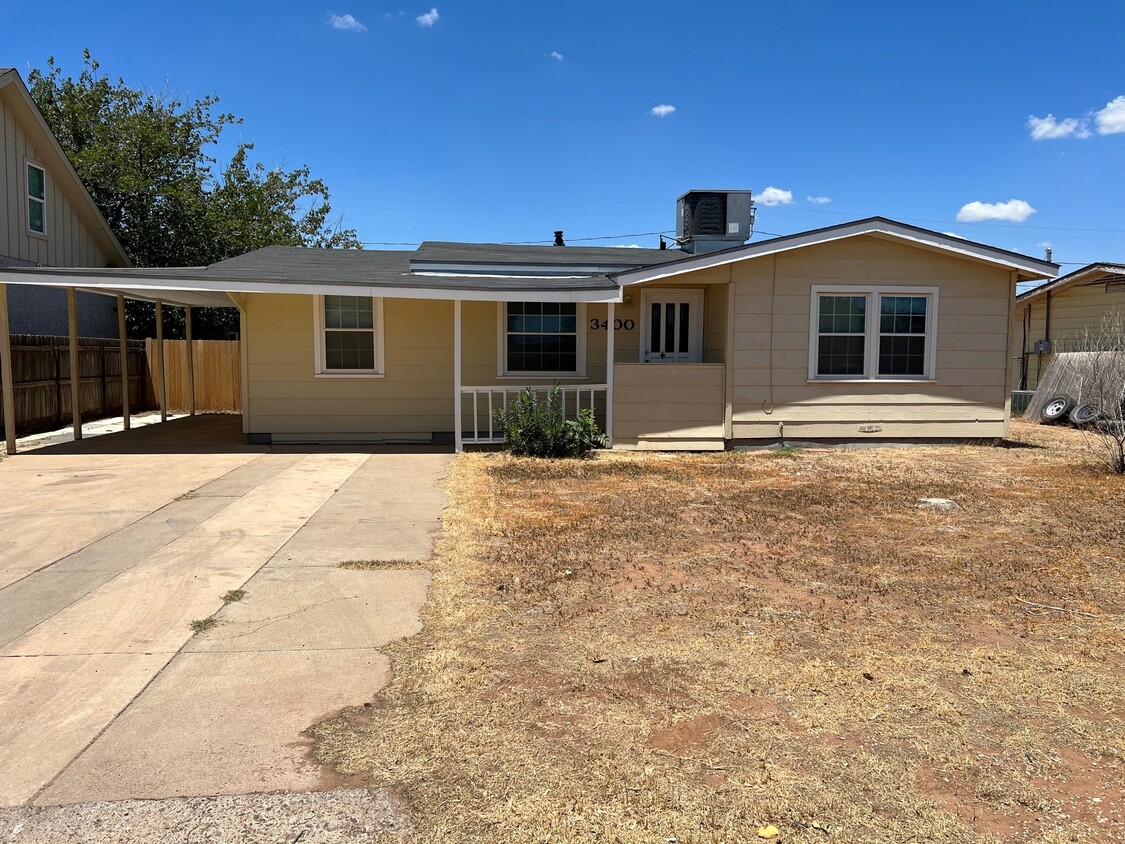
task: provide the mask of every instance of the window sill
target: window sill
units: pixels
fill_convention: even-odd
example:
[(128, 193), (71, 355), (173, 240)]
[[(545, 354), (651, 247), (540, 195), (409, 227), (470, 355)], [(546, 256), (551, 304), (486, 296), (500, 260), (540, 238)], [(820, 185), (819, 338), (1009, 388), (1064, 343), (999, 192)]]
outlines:
[(835, 378), (817, 378), (807, 379), (806, 384), (853, 384), (857, 383), (868, 384), (900, 384), (904, 383), (923, 384), (930, 384), (937, 383), (937, 379), (928, 377), (906, 378), (856, 378), (839, 377)]
[(27, 229), (26, 232), (27, 236), (46, 241), (49, 238), (45, 232), (38, 232), (33, 230)]
[(369, 372), (314, 372), (314, 378), (319, 379), (363, 379), (372, 380), (385, 379), (385, 373)]
[(588, 376), (584, 373), (568, 372), (570, 373), (503, 373), (496, 375), (499, 380), (548, 380), (571, 379), (581, 379), (585, 380)]

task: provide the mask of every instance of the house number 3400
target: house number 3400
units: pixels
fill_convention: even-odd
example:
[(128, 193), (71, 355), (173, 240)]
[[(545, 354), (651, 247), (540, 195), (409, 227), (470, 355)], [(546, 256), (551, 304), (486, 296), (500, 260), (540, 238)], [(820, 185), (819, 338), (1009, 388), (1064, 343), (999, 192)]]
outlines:
[[(614, 330), (623, 330), (630, 331), (635, 329), (635, 321), (632, 319), (614, 319)], [(590, 330), (608, 330), (608, 320), (600, 320), (596, 318), (590, 318)]]

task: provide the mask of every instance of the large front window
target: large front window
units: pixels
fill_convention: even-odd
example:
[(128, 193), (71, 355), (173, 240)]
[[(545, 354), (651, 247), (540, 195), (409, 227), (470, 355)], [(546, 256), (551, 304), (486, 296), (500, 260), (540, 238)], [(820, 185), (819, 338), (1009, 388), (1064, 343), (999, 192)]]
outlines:
[(813, 288), (813, 345), (810, 351), (810, 377), (816, 379), (861, 380), (888, 379), (922, 380), (934, 378), (936, 307), (936, 291), (931, 288), (871, 288), (864, 290), (836, 288)]
[(382, 373), (382, 301), (369, 297), (327, 295), (317, 298), (317, 375), (376, 375)]
[(581, 367), (581, 340), (578, 304), (572, 303), (510, 302), (505, 306), (504, 319), (503, 374), (579, 375)]

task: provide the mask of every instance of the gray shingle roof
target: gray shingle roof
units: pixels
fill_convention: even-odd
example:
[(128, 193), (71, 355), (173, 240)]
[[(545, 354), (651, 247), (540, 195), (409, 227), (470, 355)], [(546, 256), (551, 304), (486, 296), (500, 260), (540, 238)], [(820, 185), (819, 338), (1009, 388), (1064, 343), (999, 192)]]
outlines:
[(204, 278), (244, 279), (341, 284), (406, 288), (421, 288), (492, 290), (587, 290), (612, 289), (616, 285), (605, 276), (600, 274), (572, 278), (536, 277), (457, 276), (438, 273), (411, 274), (411, 262), (414, 252), (385, 250), (333, 250), (271, 246), (211, 265), (198, 273)]
[(412, 262), (425, 264), (436, 263), (501, 265), (506, 264), (525, 265), (529, 264), (574, 266), (579, 265), (613, 266), (623, 268), (649, 265), (677, 259), (684, 255), (681, 251), (623, 247), (556, 246), (425, 241), (411, 255)]

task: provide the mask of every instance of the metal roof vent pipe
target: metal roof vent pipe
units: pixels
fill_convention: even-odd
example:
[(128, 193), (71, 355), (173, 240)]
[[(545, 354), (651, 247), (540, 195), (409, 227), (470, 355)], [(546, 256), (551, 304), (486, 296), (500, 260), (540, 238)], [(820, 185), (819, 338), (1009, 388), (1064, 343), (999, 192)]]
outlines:
[(564, 234), (563, 230), (555, 230), (554, 233), (554, 246), (565, 246), (563, 235)]

